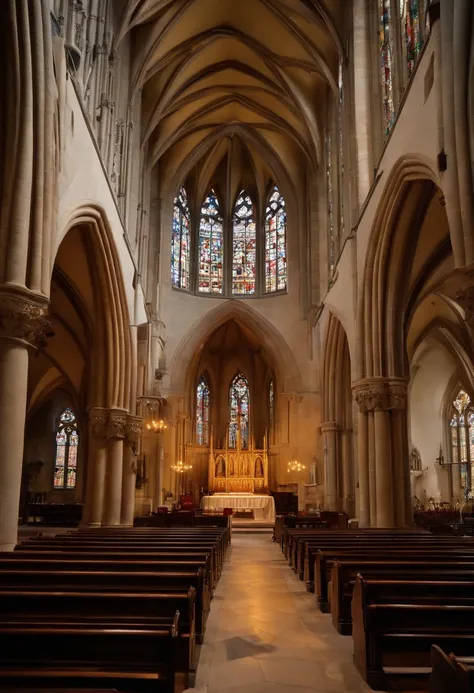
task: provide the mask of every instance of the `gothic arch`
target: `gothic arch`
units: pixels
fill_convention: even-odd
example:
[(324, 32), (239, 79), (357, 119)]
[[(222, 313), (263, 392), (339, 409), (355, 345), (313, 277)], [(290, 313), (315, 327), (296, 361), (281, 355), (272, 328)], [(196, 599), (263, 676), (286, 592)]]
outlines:
[(196, 365), (203, 347), (209, 336), (218, 328), (232, 318), (240, 321), (253, 331), (271, 357), (274, 364), (279, 388), (286, 392), (292, 392), (299, 391), (301, 387), (301, 378), (296, 361), (290, 348), (280, 333), (262, 315), (252, 308), (238, 300), (229, 300), (208, 312), (205, 316), (194, 323), (176, 349), (170, 365), (170, 391), (183, 393), (189, 390), (188, 385), (194, 382)]
[(94, 306), (97, 310), (95, 317), (97, 344), (94, 355), (94, 370), (91, 380), (94, 391), (90, 399), (92, 406), (96, 406), (135, 411), (136, 387), (133, 346), (130, 331), (130, 320), (127, 299), (119, 257), (111, 229), (104, 211), (96, 204), (90, 203), (85, 205), (79, 205), (68, 212), (62, 220), (58, 241), (54, 254), (56, 259), (61, 245), (74, 228), (80, 227), (85, 241), (90, 244), (88, 256), (94, 281)]

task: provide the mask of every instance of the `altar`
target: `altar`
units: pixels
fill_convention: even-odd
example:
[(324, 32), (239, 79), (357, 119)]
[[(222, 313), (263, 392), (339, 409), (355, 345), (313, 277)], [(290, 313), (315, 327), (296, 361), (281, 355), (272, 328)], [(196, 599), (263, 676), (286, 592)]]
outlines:
[(204, 512), (223, 512), (223, 508), (232, 508), (234, 511), (239, 510), (253, 510), (255, 521), (271, 523), (275, 523), (275, 505), (273, 496), (248, 493), (233, 493), (216, 493), (211, 496), (204, 496), (201, 502), (201, 506)]

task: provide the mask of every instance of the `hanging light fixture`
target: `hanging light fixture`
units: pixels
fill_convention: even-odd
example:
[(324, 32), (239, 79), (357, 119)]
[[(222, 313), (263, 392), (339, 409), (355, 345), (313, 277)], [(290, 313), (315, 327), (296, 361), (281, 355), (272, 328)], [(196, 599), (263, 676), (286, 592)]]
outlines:
[(152, 421), (146, 424), (146, 429), (155, 433), (161, 433), (168, 428), (168, 427), (164, 420), (163, 419), (157, 420), (152, 419)]
[(307, 467), (296, 460), (292, 460), (288, 462), (288, 466), (287, 471), (290, 472), (299, 472), (303, 471)]
[(185, 464), (181, 461), (179, 461), (175, 464), (170, 467), (177, 473), (183, 474), (183, 473), (192, 469), (192, 465)]

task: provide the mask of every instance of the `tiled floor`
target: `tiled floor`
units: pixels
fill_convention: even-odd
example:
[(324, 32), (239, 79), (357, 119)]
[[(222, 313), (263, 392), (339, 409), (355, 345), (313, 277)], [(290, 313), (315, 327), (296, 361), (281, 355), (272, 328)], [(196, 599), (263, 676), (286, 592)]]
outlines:
[(357, 693), (370, 690), (359, 676), (352, 663), (352, 638), (339, 636), (333, 628), (328, 615), (322, 615), (316, 607), (314, 595), (308, 594), (283, 557), (278, 546), (271, 542), (271, 536), (245, 535), (233, 535), (232, 547), (213, 600), (204, 644), (202, 648), (196, 683), (196, 690), (208, 693)]

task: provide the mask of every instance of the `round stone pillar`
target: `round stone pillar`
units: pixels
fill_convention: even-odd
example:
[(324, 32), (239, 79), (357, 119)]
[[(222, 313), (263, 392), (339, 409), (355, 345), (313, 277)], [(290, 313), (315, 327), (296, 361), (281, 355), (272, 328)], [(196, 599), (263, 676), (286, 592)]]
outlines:
[(19, 506), (22, 474), (27, 396), (28, 364), (28, 350), (42, 343), (46, 323), (45, 316), (47, 305), (46, 299), (32, 295), (26, 290), (0, 289), (0, 551), (12, 550), (17, 542)]
[(338, 429), (335, 422), (328, 422), (321, 425), (321, 431), (324, 437), (325, 479), (325, 508), (332, 511), (338, 510), (338, 467), (337, 434)]
[(133, 526), (135, 506), (136, 472), (137, 472), (136, 461), (137, 451), (141, 436), (143, 418), (128, 415), (125, 427), (125, 435), (123, 459), (122, 493), (121, 516), (121, 524), (125, 526)]
[(111, 409), (108, 420), (108, 429), (107, 458), (103, 515), (102, 522), (102, 526), (119, 526), (121, 522), (122, 500), (123, 455), (124, 447), (125, 428), (127, 419), (127, 411), (116, 409)]
[(107, 458), (107, 425), (109, 410), (103, 408), (95, 407), (90, 411), (89, 422), (90, 429), (86, 492), (83, 516), (81, 526), (100, 527), (102, 520), (104, 503), (105, 481)]

